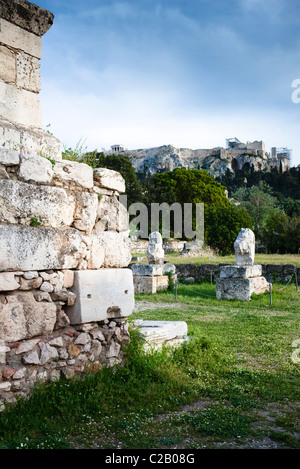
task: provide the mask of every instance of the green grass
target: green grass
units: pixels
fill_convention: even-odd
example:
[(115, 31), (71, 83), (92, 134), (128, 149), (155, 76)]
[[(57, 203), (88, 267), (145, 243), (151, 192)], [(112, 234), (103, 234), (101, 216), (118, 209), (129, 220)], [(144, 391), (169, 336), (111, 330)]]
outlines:
[[(178, 253), (171, 253), (169, 254), (165, 254), (165, 260), (170, 263), (175, 264), (182, 264), (195, 263), (196, 265), (212, 263), (235, 263), (235, 255), (224, 256), (198, 257), (180, 257)], [(261, 264), (275, 264), (279, 265), (290, 264), (294, 264), (298, 267), (300, 267), (300, 254), (255, 254), (255, 262)], [(146, 255), (138, 254), (132, 254), (132, 256), (142, 257)], [(147, 258), (141, 263), (145, 262), (148, 263)]]
[(30, 399), (21, 401), (0, 414), (0, 449), (15, 448), (45, 449), (68, 448), (189, 448), (273, 447), (297, 449), (299, 429), (299, 364), (295, 364), (291, 359), (293, 341), (300, 338), (299, 325), (299, 294), (293, 285), (274, 285), (273, 303), (270, 307), (268, 294), (256, 296), (248, 303), (235, 300), (223, 301), (215, 299), (215, 285), (201, 284), (179, 286), (177, 300), (172, 290), (152, 295), (137, 295), (136, 304), (144, 307), (133, 314), (131, 319), (175, 320), (187, 322), (190, 342), (170, 353), (167, 349), (146, 353), (142, 348), (138, 334), (133, 331), (131, 345), (126, 349), (126, 365), (114, 369), (104, 368), (95, 374), (88, 374), (85, 379), (63, 380), (37, 386)]

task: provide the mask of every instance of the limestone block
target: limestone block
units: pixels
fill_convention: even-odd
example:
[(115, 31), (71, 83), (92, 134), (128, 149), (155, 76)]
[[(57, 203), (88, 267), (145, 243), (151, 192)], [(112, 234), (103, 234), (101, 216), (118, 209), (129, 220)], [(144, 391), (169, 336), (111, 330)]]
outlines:
[(251, 229), (246, 228), (246, 229), (242, 228), (239, 234), (234, 243), (235, 255), (237, 265), (249, 265), (247, 264), (254, 265), (255, 249), (255, 236)]
[(140, 275), (141, 276), (151, 276), (162, 275), (163, 273), (163, 265), (155, 264), (132, 264), (131, 267), (132, 272), (133, 270), (133, 275), (136, 276)]
[(96, 181), (98, 181), (102, 187), (116, 191), (119, 193), (125, 193), (126, 190), (125, 185), (125, 181), (121, 174), (118, 172), (105, 168), (97, 168), (95, 171), (95, 177)]
[(64, 229), (40, 227), (27, 227), (6, 225), (0, 225), (0, 250), (1, 254), (0, 261), (0, 271), (27, 271), (38, 270), (36, 271), (51, 270), (72, 269), (76, 268), (81, 258), (82, 246), (82, 240), (79, 232), (74, 229)]
[(92, 230), (95, 224), (97, 212), (98, 202), (98, 198), (97, 194), (85, 192), (79, 192), (76, 197), (76, 207), (74, 215), (74, 227), (82, 231), (86, 231), (88, 232)]
[(75, 200), (68, 197), (64, 189), (48, 186), (39, 186), (12, 180), (0, 180), (0, 222), (4, 224), (8, 222), (14, 224), (22, 223), (28, 225), (33, 216), (42, 219), (43, 226), (60, 227), (72, 226), (75, 207)]
[(134, 327), (138, 329), (144, 340), (147, 346), (152, 347), (160, 347), (164, 344), (165, 345), (177, 345), (183, 342), (188, 340), (187, 333), (188, 335), (188, 330), (187, 323), (183, 321), (165, 321), (137, 320), (133, 321)]
[(70, 270), (65, 270), (63, 271), (64, 279), (63, 288), (67, 288), (67, 289), (72, 287), (74, 283), (74, 271)]
[(93, 188), (93, 169), (89, 166), (83, 163), (67, 160), (63, 160), (56, 163), (54, 169), (55, 173), (61, 180), (70, 181), (80, 185), (85, 188)]
[(133, 278), (134, 288), (135, 294), (152, 294), (156, 293), (156, 282), (155, 277), (149, 276), (140, 276), (142, 275), (135, 276), (134, 274)]
[(14, 272), (1, 272), (0, 275), (0, 291), (11, 291), (16, 290), (20, 288), (20, 283), (16, 281)]
[(5, 166), (10, 166), (19, 165), (20, 159), (19, 153), (16, 151), (0, 148), (0, 164), (1, 164)]
[(245, 265), (243, 266), (239, 265), (235, 265), (221, 266), (220, 269), (220, 278), (246, 278), (257, 277), (262, 275), (262, 265), (256, 264), (252, 264), (254, 265)]
[(155, 277), (156, 287), (156, 291), (164, 290), (168, 288), (169, 284), (169, 277), (165, 275), (161, 275), (163, 276), (157, 276)]
[(112, 230), (121, 232), (128, 230), (129, 224), (129, 214), (127, 210), (124, 205), (120, 203), (116, 196), (103, 195), (100, 200), (98, 204), (97, 212), (97, 216), (95, 228), (96, 231), (108, 231)]
[(42, 112), (40, 100), (38, 94), (25, 90), (16, 88), (14, 85), (3, 83), (5, 82), (0, 81), (0, 117), (4, 118), (15, 123), (33, 127), (42, 128)]
[(250, 301), (253, 293), (260, 294), (264, 293), (269, 289), (269, 285), (267, 281), (264, 277), (256, 277), (254, 278), (222, 278), (216, 279), (216, 297), (219, 299), (235, 299), (243, 301)]
[(128, 266), (131, 260), (130, 240), (128, 237), (127, 232), (123, 233), (105, 231), (107, 232), (93, 233), (90, 235), (92, 242), (90, 250), (90, 258), (88, 262), (88, 268), (91, 269), (103, 267), (104, 268), (123, 268)]
[(42, 131), (41, 129), (30, 127), (30, 128), (19, 124), (17, 125), (0, 117), (0, 149), (14, 150), (18, 153), (29, 154), (36, 154), (51, 158), (56, 161), (60, 161), (62, 158), (62, 146), (60, 141), (55, 137), (47, 132)]
[(88, 270), (75, 272), (75, 281), (71, 292), (75, 293), (77, 298), (74, 306), (69, 307), (65, 310), (72, 324), (78, 324), (101, 321), (111, 318), (127, 317), (131, 315), (134, 307), (134, 294), (132, 273), (130, 269), (103, 269), (95, 271)]
[(50, 183), (54, 175), (51, 162), (47, 159), (37, 155), (20, 155), (20, 164), (19, 168), (18, 175), (20, 179), (26, 182), (30, 182), (31, 181), (39, 183)]
[(160, 290), (167, 289), (169, 285), (169, 277), (164, 275), (156, 276), (150, 276), (134, 275), (133, 277), (134, 285), (134, 289), (136, 294), (153, 294)]
[(0, 340), (4, 340), (7, 342), (13, 342), (25, 339), (29, 339), (39, 335), (50, 333), (53, 331), (56, 320), (56, 305), (52, 303), (36, 302), (32, 292), (16, 292), (7, 294), (0, 294)]
[(8, 3), (7, 0), (0, 0), (0, 4), (1, 18), (3, 18), (9, 22), (15, 24), (24, 29), (29, 31), (38, 36), (44, 35), (49, 29), (53, 23), (54, 15), (45, 9), (33, 3), (23, 0), (10, 0)]
[(39, 59), (41, 59), (42, 53), (42, 39), (38, 36), (2, 18), (2, 12), (1, 10), (0, 27), (0, 42), (14, 49), (23, 51), (30, 55)]
[(0, 80), (4, 81), (5, 83), (9, 83), (14, 84), (16, 81), (16, 57), (14, 52), (10, 49), (4, 46), (0, 45)]
[(41, 77), (39, 69), (40, 69), (40, 63), (38, 59), (27, 54), (19, 51), (16, 55), (16, 77), (15, 79), (17, 88), (18, 87), (38, 94), (41, 90)]

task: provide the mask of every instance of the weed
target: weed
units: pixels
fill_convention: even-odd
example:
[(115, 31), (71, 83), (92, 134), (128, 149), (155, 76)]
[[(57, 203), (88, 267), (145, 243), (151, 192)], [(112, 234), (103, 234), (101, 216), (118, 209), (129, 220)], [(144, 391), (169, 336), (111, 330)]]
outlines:
[(42, 218), (39, 218), (35, 215), (31, 217), (30, 222), (30, 226), (35, 227), (36, 227), (40, 226), (43, 221)]

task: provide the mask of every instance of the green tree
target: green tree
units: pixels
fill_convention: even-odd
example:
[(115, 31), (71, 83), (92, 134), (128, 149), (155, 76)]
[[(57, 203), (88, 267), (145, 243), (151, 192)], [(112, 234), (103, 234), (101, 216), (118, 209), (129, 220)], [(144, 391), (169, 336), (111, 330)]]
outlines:
[(97, 162), (96, 167), (104, 167), (118, 172), (122, 175), (125, 180), (126, 188), (126, 194), (128, 197), (128, 206), (136, 202), (143, 202), (145, 198), (144, 191), (142, 184), (138, 181), (137, 176), (129, 157), (123, 154), (112, 154), (104, 155), (104, 153), (97, 153), (96, 158)]
[(210, 175), (206, 171), (193, 169), (191, 170), (184, 168), (177, 168), (175, 170), (154, 175), (148, 186), (148, 190), (153, 192), (153, 197), (155, 201), (160, 203), (165, 202), (170, 204), (175, 202), (184, 203), (193, 203), (216, 204), (226, 206), (230, 204), (226, 196), (225, 191), (226, 188), (219, 183)]
[(211, 247), (217, 250), (218, 253), (222, 255), (227, 255), (234, 252), (234, 242), (239, 233), (242, 228), (248, 228), (253, 229), (254, 222), (245, 208), (231, 204), (225, 206), (219, 205), (210, 205), (205, 208), (205, 242)]
[(276, 198), (271, 195), (271, 188), (266, 184), (261, 181), (258, 186), (253, 186), (250, 188), (239, 188), (233, 195), (234, 199), (240, 202), (241, 206), (245, 208), (249, 214), (254, 220), (254, 229), (255, 235), (259, 237), (260, 231), (263, 227), (271, 212), (275, 209), (278, 202)]
[(272, 212), (270, 215), (262, 231), (261, 236), (263, 242), (266, 246), (269, 253), (278, 253), (282, 254), (289, 253), (298, 253), (300, 246), (300, 216), (290, 217), (282, 212)]

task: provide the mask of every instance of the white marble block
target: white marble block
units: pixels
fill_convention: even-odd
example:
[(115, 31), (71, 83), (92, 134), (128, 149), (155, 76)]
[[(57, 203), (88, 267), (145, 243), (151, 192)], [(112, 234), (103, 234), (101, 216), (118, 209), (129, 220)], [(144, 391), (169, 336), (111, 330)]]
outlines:
[(76, 295), (76, 301), (74, 306), (68, 308), (66, 311), (70, 319), (71, 324), (78, 324), (87, 323), (95, 321), (102, 321), (106, 319), (113, 318), (127, 317), (131, 315), (134, 307), (134, 292), (132, 271), (129, 269), (102, 269), (98, 270), (94, 270), (76, 271), (74, 285), (72, 290)]

